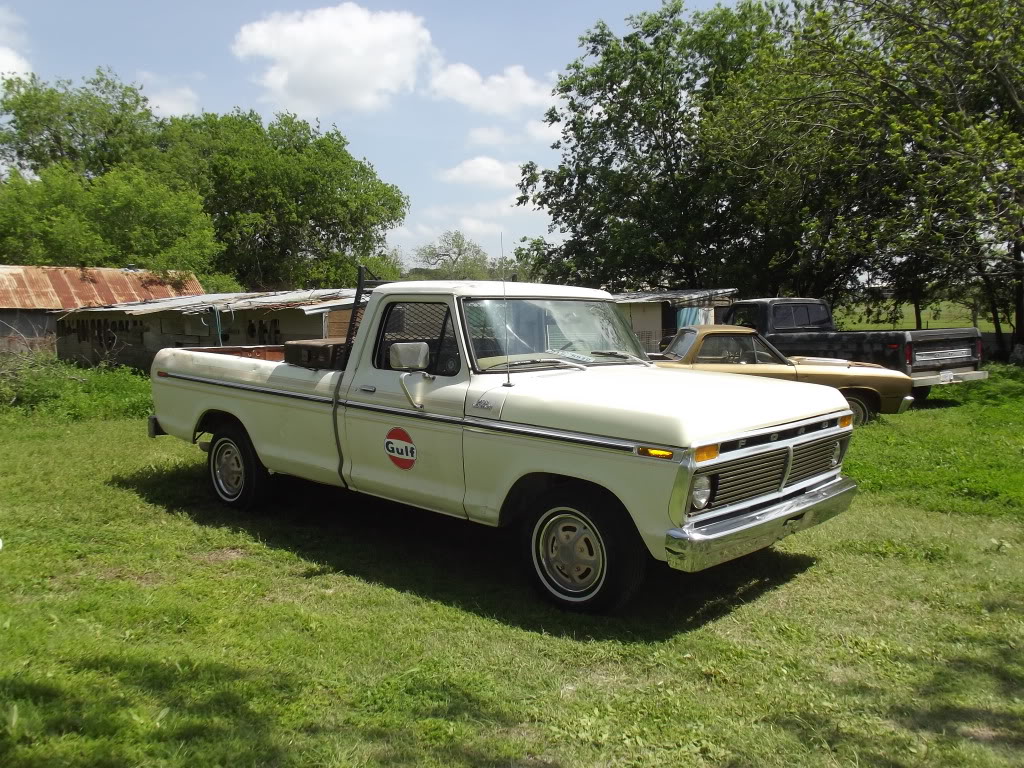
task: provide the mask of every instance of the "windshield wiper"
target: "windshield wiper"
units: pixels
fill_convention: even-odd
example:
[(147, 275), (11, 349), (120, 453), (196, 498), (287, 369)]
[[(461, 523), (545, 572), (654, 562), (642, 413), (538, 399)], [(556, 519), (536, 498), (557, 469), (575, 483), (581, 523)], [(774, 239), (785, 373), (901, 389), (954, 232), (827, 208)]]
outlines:
[(591, 350), (590, 354), (595, 355), (613, 357), (634, 361), (642, 364), (648, 367), (654, 367), (653, 363), (621, 350)]
[(535, 358), (504, 361), (490, 365), (482, 370), (485, 371), (500, 367), (505, 367), (510, 368), (514, 366), (547, 363), (554, 363), (564, 365), (582, 370), (588, 370), (585, 365), (561, 358), (555, 357), (548, 357), (544, 358)]

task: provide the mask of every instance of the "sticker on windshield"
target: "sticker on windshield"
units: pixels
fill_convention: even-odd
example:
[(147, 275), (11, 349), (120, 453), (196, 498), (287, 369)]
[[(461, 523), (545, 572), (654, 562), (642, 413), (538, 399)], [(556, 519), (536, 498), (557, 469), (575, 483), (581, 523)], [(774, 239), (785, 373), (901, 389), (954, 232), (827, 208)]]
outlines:
[(392, 463), (397, 467), (403, 470), (411, 470), (416, 460), (416, 448), (410, 435), (402, 428), (394, 427), (387, 432), (384, 444), (385, 451)]
[(546, 349), (544, 354), (551, 354), (583, 362), (588, 362), (592, 363), (595, 362), (595, 358), (584, 355), (576, 352)]

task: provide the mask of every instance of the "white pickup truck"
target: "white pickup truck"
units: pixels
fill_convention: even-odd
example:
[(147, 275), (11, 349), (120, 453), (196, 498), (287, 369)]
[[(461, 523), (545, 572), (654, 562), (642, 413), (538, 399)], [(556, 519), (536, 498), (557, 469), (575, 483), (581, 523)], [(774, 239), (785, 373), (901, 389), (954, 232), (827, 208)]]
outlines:
[(852, 416), (841, 393), (830, 387), (716, 373), (653, 368), (610, 296), (603, 291), (534, 284), (456, 281), (390, 283), (359, 294), (349, 339), (270, 347), (223, 347), (161, 350), (151, 366), (155, 413), (150, 419), (150, 436), (169, 434), (195, 443), (207, 433), (208, 473), (214, 493), (225, 503), (244, 509), (262, 500), (271, 474), (287, 474), (409, 504), (491, 526), (517, 526), (524, 565), (541, 593), (562, 607), (582, 611), (613, 610), (637, 591), (651, 557), (684, 571), (698, 571), (766, 547), (786, 535), (826, 520), (848, 508), (857, 486), (839, 473), (851, 433)]

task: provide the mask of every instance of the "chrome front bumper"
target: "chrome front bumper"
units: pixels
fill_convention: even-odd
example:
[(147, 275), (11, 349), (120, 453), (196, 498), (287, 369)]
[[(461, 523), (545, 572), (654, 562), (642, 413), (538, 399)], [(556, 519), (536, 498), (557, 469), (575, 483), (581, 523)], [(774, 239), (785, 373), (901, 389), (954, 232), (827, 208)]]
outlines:
[(912, 395), (906, 395), (901, 401), (898, 409), (896, 414), (901, 414), (908, 410), (913, 404), (915, 399)]
[(935, 386), (944, 384), (959, 383), (971, 381), (983, 380), (989, 378), (989, 372), (985, 370), (974, 370), (970, 371), (954, 371), (936, 372), (933, 374), (927, 374), (919, 375), (911, 374), (914, 387)]
[(711, 521), (699, 527), (692, 522), (666, 533), (665, 544), (668, 564), (674, 568), (689, 572), (696, 572), (767, 547), (782, 538), (830, 519), (848, 508), (857, 489), (856, 482), (841, 476), (774, 505), (721, 521)]

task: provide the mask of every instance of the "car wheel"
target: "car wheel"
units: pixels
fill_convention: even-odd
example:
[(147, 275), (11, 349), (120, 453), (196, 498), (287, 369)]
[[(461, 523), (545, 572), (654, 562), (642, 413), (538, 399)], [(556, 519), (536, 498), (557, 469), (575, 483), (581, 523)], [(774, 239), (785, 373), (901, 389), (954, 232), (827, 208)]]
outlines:
[(208, 474), (214, 494), (223, 502), (240, 510), (253, 509), (265, 495), (269, 481), (269, 474), (261, 462), (245, 430), (237, 425), (225, 425), (214, 433), (208, 455)]
[(873, 420), (877, 416), (877, 412), (872, 406), (870, 402), (864, 396), (857, 394), (849, 394), (843, 393), (853, 414), (853, 422), (854, 426), (861, 426)]
[(911, 391), (912, 396), (915, 398), (915, 402), (922, 402), (927, 399), (932, 389), (932, 386), (923, 386), (919, 387), (913, 387)]
[(626, 510), (616, 501), (583, 486), (573, 486), (554, 493), (543, 494), (532, 501), (522, 529), (523, 545), (527, 570), (535, 586), (543, 597), (566, 610), (591, 613), (613, 611), (623, 606), (635, 593), (642, 582), (650, 556)]

